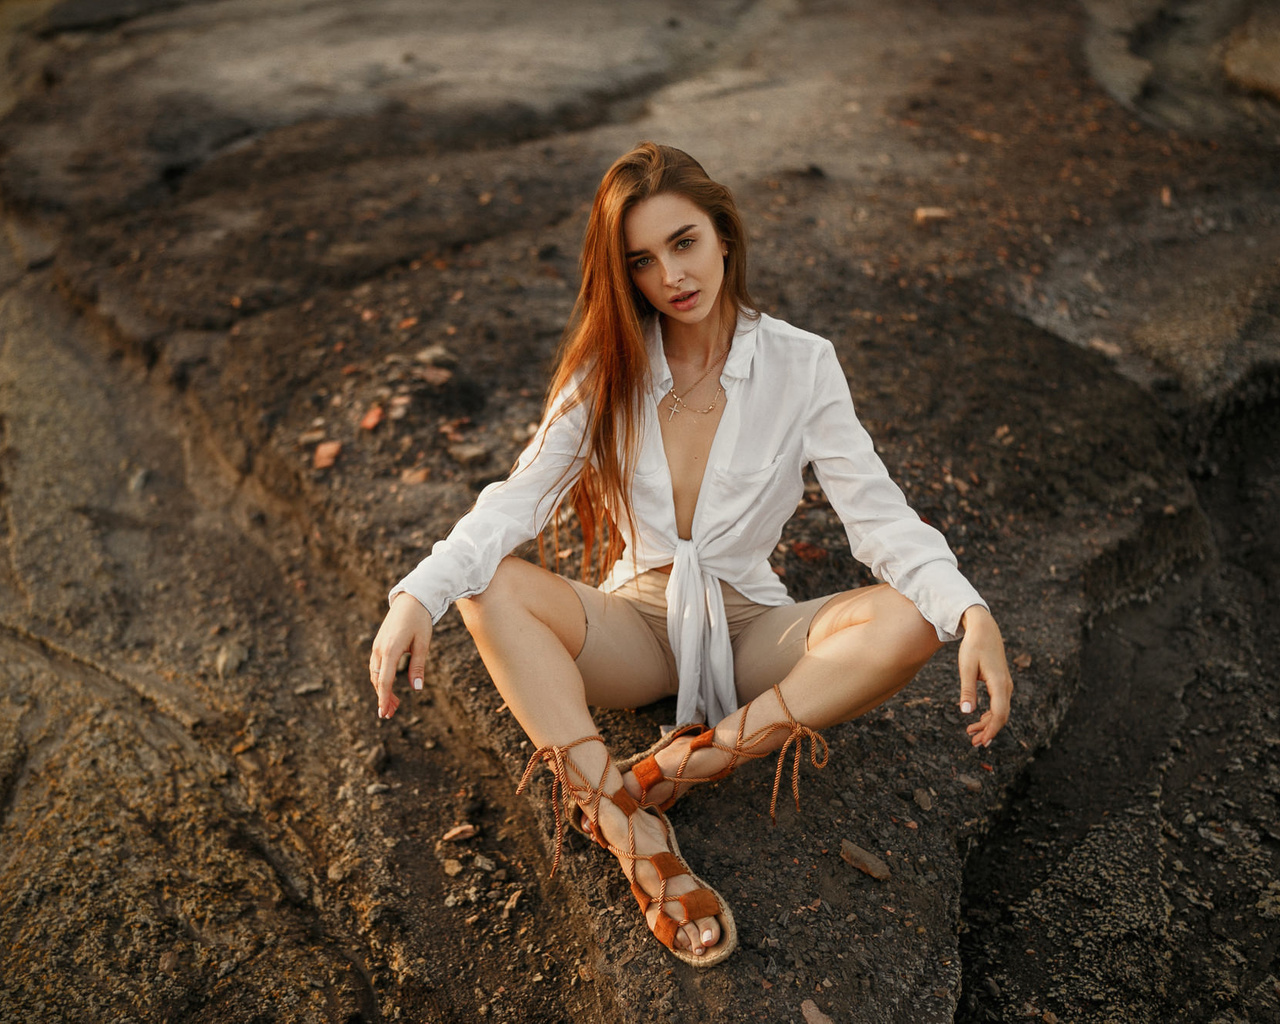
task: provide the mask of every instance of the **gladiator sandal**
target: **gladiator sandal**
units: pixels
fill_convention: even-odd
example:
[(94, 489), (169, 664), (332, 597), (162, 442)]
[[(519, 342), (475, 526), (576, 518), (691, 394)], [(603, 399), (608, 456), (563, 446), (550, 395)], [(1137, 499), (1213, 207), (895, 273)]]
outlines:
[[(773, 722), (744, 737), (746, 715), (741, 716), (734, 745), (727, 746), (715, 741), (714, 730), (700, 723), (682, 726), (665, 736), (647, 750), (621, 763), (618, 768), (625, 773), (629, 769), (641, 787), (639, 803), (642, 807), (652, 806), (663, 812), (669, 810), (689, 786), (724, 779), (737, 768), (740, 761), (765, 757), (767, 753), (758, 753), (753, 749), (781, 729), (789, 733), (779, 752), (770, 809), (772, 819), (776, 824), (776, 806), (786, 754), (794, 743), (792, 783), (796, 806), (799, 812), (799, 771), (804, 738), (809, 738), (811, 762), (816, 769), (825, 767), (829, 758), (828, 744), (818, 732), (798, 722), (786, 706), (777, 685), (772, 689), (787, 722)], [(685, 774), (691, 758), (696, 751), (709, 748), (729, 754), (729, 763), (711, 776), (693, 776)], [(692, 733), (693, 738), (674, 775), (667, 776), (656, 762), (656, 754), (676, 740)], [(649, 792), (663, 782), (672, 783), (672, 792), (661, 802), (650, 800)], [(822, 750), (821, 761), (818, 755), (819, 744)]]
[[(516, 792), (524, 792), (539, 761), (545, 764), (553, 775), (552, 792), (556, 834), (552, 876), (559, 866), (564, 835), (564, 822), (568, 808), (579, 809), (589, 822), (588, 837), (621, 861), (632, 892), (647, 923), (647, 910), (657, 904), (657, 916), (650, 928), (656, 938), (683, 962), (699, 968), (710, 967), (725, 961), (737, 946), (737, 933), (733, 915), (724, 899), (692, 870), (681, 856), (674, 833), (661, 811), (641, 808), (623, 786), (610, 796), (602, 792), (612, 759), (608, 755), (600, 780), (593, 785), (568, 756), (568, 751), (579, 744), (592, 741), (604, 742), (600, 736), (587, 736), (563, 746), (542, 746), (531, 755)], [(717, 944), (701, 957), (676, 946), (676, 937), (682, 926), (707, 917), (719, 918), (721, 936)], [(633, 816), (638, 813), (650, 814), (660, 822), (667, 849), (654, 854), (637, 853)], [(608, 800), (628, 817), (628, 838), (625, 850), (606, 841), (600, 822), (600, 801)], [(641, 861), (648, 861), (659, 881), (657, 895), (650, 895), (636, 880), (636, 864)], [(666, 893), (669, 880), (686, 874), (700, 887), (679, 895)], [(679, 904), (681, 917), (674, 917), (666, 911), (671, 904)]]

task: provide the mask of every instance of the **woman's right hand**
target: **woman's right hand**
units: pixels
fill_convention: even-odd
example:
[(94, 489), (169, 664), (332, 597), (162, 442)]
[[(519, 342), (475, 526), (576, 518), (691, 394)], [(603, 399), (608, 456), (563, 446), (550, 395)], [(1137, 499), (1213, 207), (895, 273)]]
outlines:
[(378, 698), (378, 713), (380, 718), (392, 718), (400, 703), (393, 690), (397, 666), (406, 651), (410, 656), (408, 675), (414, 689), (422, 689), (427, 652), (431, 642), (433, 627), (431, 616), (420, 602), (406, 592), (401, 592), (394, 600), (374, 640), (369, 663), (370, 679)]

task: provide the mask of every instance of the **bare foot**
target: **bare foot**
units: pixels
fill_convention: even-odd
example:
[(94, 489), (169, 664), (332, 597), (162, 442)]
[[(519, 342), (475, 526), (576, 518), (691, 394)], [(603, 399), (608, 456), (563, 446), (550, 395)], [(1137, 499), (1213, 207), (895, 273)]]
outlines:
[[(669, 823), (652, 812), (639, 810), (629, 818), (609, 800), (600, 800), (600, 828), (615, 851), (625, 875), (654, 899), (645, 915), (650, 930), (654, 931), (660, 913), (664, 912), (679, 924), (685, 917), (683, 905), (674, 898), (701, 888), (690, 874), (679, 874), (668, 878), (663, 895), (661, 879), (651, 860), (645, 857), (671, 850), (673, 845), (668, 842)], [(705, 917), (681, 924), (676, 931), (675, 944), (681, 949), (700, 957), (712, 951), (721, 938), (721, 925), (716, 917)], [(661, 906), (656, 902), (660, 895), (667, 897)]]
[[(679, 774), (685, 781), (680, 784), (680, 796), (684, 795), (695, 780), (706, 780), (728, 765), (730, 755), (713, 747), (704, 748), (690, 752), (693, 735), (678, 738), (656, 754), (654, 758), (663, 776), (662, 780), (656, 783), (645, 794), (640, 782), (631, 770), (623, 774), (623, 781), (629, 793), (638, 801), (644, 800), (644, 806), (661, 806), (675, 790), (674, 778)], [(688, 762), (681, 770), (681, 765), (687, 756)]]
[[(738, 729), (740, 717), (745, 717), (748, 709), (744, 708), (718, 725), (714, 731), (715, 745), (691, 749), (696, 739), (704, 734), (693, 732), (680, 736), (653, 756), (663, 778), (652, 785), (646, 794), (633, 770), (623, 774), (623, 781), (629, 793), (644, 806), (661, 807), (674, 794), (684, 796), (693, 785), (714, 779), (735, 761), (734, 751), (737, 747), (736, 767), (749, 760), (761, 757), (777, 744), (770, 743), (774, 729), (766, 728), (748, 737), (745, 745)], [(778, 725), (776, 730), (784, 732), (786, 726)]]

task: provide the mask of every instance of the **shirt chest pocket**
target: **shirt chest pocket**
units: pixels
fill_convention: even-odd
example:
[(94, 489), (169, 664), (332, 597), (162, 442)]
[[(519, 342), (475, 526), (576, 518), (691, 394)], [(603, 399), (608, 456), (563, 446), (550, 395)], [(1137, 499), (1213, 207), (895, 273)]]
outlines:
[(763, 465), (733, 465), (715, 470), (715, 519), (724, 524), (724, 534), (751, 539), (762, 539), (776, 532), (790, 516), (803, 492), (803, 480), (798, 462), (784, 452)]

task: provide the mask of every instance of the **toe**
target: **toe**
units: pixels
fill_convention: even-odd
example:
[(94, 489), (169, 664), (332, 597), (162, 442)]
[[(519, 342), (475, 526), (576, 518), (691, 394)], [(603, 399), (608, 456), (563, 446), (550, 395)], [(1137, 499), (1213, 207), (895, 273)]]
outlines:
[(721, 934), (719, 923), (715, 917), (702, 918), (693, 923), (697, 936), (697, 944), (709, 949), (716, 945), (719, 941)]
[(690, 921), (679, 930), (677, 943), (680, 947), (697, 955), (701, 955), (705, 950), (696, 925)]
[[(673, 939), (675, 948), (701, 956), (707, 945), (701, 940), (702, 930), (697, 922), (689, 922), (676, 928)], [(659, 913), (655, 905), (649, 909), (645, 916), (650, 931), (655, 931), (658, 923)], [(668, 911), (678, 917), (680, 910), (679, 904), (668, 904)]]

